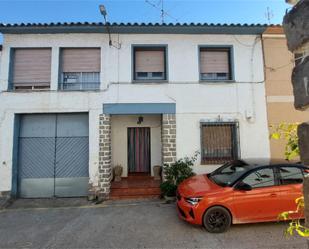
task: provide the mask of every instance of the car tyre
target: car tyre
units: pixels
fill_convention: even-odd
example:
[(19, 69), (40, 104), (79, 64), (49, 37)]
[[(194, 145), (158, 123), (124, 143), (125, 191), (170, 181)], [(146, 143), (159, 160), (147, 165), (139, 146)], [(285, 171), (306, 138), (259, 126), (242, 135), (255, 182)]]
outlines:
[(214, 206), (214, 207), (209, 208), (205, 213), (203, 217), (203, 224), (206, 230), (211, 233), (220, 233), (224, 232), (230, 227), (231, 223), (231, 216), (229, 212), (226, 208), (218, 206)]

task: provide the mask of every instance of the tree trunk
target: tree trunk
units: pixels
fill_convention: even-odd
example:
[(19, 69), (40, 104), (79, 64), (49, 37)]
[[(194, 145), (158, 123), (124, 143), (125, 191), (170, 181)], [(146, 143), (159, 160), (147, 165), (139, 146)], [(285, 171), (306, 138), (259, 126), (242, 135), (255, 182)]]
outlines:
[(309, 227), (309, 175), (308, 175), (304, 177), (303, 190), (304, 200), (305, 208), (304, 212), (305, 216), (305, 226), (308, 227)]

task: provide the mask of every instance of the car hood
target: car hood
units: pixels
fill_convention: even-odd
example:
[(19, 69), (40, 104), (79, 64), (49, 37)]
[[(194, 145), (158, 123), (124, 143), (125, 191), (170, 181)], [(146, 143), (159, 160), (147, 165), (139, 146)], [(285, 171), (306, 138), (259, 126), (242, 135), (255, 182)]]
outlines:
[(210, 180), (206, 174), (204, 175), (197, 175), (189, 178), (185, 180), (178, 186), (178, 191), (180, 195), (187, 197), (195, 197), (202, 196), (207, 193), (211, 192), (213, 193), (223, 188), (221, 187)]

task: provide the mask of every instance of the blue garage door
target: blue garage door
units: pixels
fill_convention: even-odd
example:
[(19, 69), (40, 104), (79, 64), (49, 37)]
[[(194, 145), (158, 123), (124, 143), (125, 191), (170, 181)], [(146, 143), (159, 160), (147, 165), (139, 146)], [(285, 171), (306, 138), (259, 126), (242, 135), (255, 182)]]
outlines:
[(18, 159), (18, 182), (19, 196), (23, 198), (65, 197), (87, 196), (87, 192), (89, 179), (88, 174), (89, 143), (88, 130), (88, 114), (32, 114), (30, 115), (22, 115), (20, 129)]

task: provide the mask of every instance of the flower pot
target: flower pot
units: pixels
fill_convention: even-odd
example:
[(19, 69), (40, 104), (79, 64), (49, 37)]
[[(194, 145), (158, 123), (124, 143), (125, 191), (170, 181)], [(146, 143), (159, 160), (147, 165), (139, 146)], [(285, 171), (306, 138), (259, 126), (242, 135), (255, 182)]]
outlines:
[(162, 168), (160, 165), (157, 165), (153, 166), (154, 181), (155, 180), (161, 180), (161, 176)]
[(118, 182), (121, 181), (121, 177), (122, 175), (123, 169), (121, 165), (118, 165), (113, 168), (114, 177), (114, 181)]

